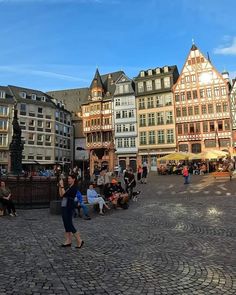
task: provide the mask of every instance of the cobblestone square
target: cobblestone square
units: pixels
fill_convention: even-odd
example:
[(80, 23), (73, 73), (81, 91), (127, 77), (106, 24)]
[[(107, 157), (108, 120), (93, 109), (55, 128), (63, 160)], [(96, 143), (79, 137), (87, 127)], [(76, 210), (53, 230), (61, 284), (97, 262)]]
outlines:
[(182, 176), (158, 176), (154, 173), (149, 176), (148, 184), (138, 185), (142, 192), (137, 202), (132, 202), (128, 210), (112, 210), (103, 217), (93, 215), (91, 221), (75, 218), (74, 223), (81, 233), (86, 245), (81, 249), (76, 249), (75, 244), (69, 249), (59, 247), (63, 240), (63, 224), (60, 216), (50, 215), (48, 209), (26, 210), (19, 210), (19, 216), (15, 218), (6, 216), (0, 218), (0, 295), (11, 294), (71, 294), (89, 295), (96, 294), (143, 294), (202, 295), (219, 294), (232, 295), (236, 294), (236, 239), (235, 218), (236, 178), (231, 181), (224, 179), (214, 180), (212, 176), (191, 176), (191, 184), (184, 185)]

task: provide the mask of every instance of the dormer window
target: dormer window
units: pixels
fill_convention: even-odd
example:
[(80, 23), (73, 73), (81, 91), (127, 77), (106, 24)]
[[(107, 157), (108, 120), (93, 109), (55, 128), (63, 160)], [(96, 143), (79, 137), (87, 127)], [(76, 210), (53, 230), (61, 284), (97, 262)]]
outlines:
[(144, 71), (141, 71), (140, 74), (141, 77), (144, 77), (145, 75)]
[(156, 68), (156, 74), (160, 74), (160, 68)]
[(5, 99), (6, 98), (6, 94), (5, 91), (0, 91), (0, 97), (1, 99)]
[(164, 69), (164, 73), (168, 73), (169, 69), (168, 66), (165, 66)]
[(32, 100), (36, 100), (36, 94), (32, 94), (32, 96), (31, 94)]
[(46, 102), (46, 97), (44, 96), (42, 96), (41, 100), (44, 102)]
[(26, 93), (25, 92), (21, 92), (20, 95), (21, 97), (25, 99), (26, 97)]
[(148, 75), (151, 76), (152, 74), (152, 70), (148, 70)]

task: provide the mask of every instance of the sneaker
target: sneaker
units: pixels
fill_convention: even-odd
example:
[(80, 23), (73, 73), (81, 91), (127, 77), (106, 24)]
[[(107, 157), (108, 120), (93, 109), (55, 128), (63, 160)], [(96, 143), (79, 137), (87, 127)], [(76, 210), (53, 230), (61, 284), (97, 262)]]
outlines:
[(15, 212), (14, 211), (14, 216), (17, 217), (19, 215)]
[(16, 216), (12, 213), (8, 214), (12, 217)]

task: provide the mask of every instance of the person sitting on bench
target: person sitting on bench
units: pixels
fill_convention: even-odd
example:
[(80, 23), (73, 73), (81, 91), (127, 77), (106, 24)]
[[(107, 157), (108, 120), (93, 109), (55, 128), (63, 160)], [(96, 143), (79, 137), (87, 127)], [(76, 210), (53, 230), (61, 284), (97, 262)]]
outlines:
[(88, 203), (91, 204), (99, 204), (99, 208), (100, 210), (99, 214), (102, 215), (104, 215), (103, 211), (103, 207), (107, 208), (105, 209), (111, 209), (107, 205), (102, 197), (98, 195), (98, 194), (94, 188), (94, 187), (93, 183), (91, 183), (88, 188), (87, 193)]
[(11, 198), (11, 193), (9, 189), (5, 186), (5, 182), (3, 181), (1, 181), (0, 184), (0, 202), (4, 205), (2, 206), (6, 207), (8, 212), (10, 216), (17, 216), (17, 215), (16, 211), (15, 206)]

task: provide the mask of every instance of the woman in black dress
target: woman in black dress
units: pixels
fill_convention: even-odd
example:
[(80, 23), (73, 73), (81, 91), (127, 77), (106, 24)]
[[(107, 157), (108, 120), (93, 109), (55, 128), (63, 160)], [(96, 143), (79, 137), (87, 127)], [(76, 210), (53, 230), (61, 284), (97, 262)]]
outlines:
[(73, 174), (68, 176), (68, 188), (66, 189), (65, 190), (63, 178), (59, 182), (59, 194), (62, 199), (61, 208), (62, 206), (62, 217), (65, 229), (65, 240), (64, 244), (60, 245), (63, 247), (70, 247), (72, 243), (72, 233), (76, 239), (77, 245), (76, 249), (77, 248), (81, 248), (85, 242), (81, 239), (80, 235), (75, 228), (72, 221), (74, 209), (74, 200), (78, 189), (75, 183), (76, 179), (76, 175), (73, 175)]

